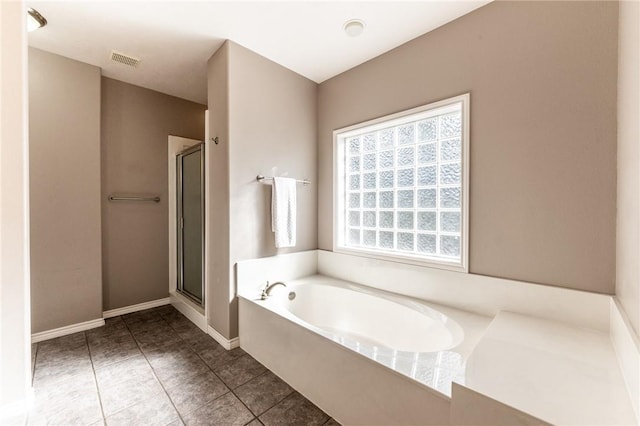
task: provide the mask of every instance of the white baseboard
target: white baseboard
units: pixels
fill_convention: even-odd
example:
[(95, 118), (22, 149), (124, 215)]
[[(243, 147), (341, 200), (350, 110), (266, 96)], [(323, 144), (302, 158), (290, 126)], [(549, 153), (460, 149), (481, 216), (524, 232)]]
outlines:
[(228, 339), (211, 327), (207, 325), (205, 316), (182, 299), (180, 295), (172, 293), (170, 297), (103, 312), (103, 319), (99, 319), (71, 325), (43, 332), (32, 334), (32, 343), (36, 343), (42, 341), (99, 327), (104, 325), (104, 319), (122, 315), (156, 307), (171, 304), (190, 320), (224, 347), (225, 349), (230, 350), (239, 347), (239, 338)]
[(234, 338), (229, 340), (210, 326), (208, 328), (208, 334), (226, 349), (229, 350), (239, 347), (239, 337)]
[(103, 326), (105, 324), (104, 319), (97, 319), (62, 327), (46, 331), (35, 333), (31, 335), (31, 339), (32, 343), (35, 343), (79, 332)]
[(103, 312), (103, 318), (109, 318), (127, 314), (144, 310), (156, 307), (167, 305), (171, 303), (169, 297), (146, 302), (106, 311)]
[(226, 349), (229, 350), (239, 347), (239, 338), (227, 339), (221, 334), (207, 324), (206, 316), (197, 308), (193, 302), (175, 291), (170, 293), (171, 304), (180, 312), (203, 331), (210, 336)]
[(173, 306), (186, 317), (197, 326), (204, 332), (207, 333), (207, 321), (205, 315), (196, 308), (192, 302), (185, 297), (175, 292), (171, 292), (170, 297), (171, 305)]
[(91, 329), (103, 326), (105, 323), (104, 319), (118, 316), (143, 310), (170, 304), (170, 298), (166, 298), (142, 303), (121, 308), (105, 311), (103, 313), (103, 318), (70, 325), (42, 332), (32, 334), (31, 339), (32, 343), (35, 343)]

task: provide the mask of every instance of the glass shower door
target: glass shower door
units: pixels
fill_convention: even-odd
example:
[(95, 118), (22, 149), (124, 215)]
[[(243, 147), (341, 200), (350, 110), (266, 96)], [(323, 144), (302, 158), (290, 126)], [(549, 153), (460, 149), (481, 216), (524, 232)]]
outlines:
[(204, 161), (202, 153), (202, 143), (183, 151), (177, 155), (177, 194), (178, 266), (177, 290), (203, 306), (203, 296), (204, 270), (203, 266), (204, 242)]

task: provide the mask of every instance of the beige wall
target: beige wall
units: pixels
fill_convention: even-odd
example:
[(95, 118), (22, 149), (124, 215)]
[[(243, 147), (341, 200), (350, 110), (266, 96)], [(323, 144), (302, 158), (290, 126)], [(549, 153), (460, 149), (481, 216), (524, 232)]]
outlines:
[(640, 170), (640, 88), (639, 84), (640, 72), (640, 4), (636, 1), (621, 1), (620, 6), (618, 87), (618, 181), (617, 194), (618, 198), (617, 221), (617, 266), (616, 293), (626, 312), (636, 333), (640, 333)]
[[(210, 101), (212, 137), (228, 131), (228, 138), (221, 138), (221, 145), (213, 146), (213, 162), (228, 160), (228, 188), (222, 189), (223, 180), (218, 181), (212, 176), (212, 185), (218, 188), (212, 196), (212, 205), (228, 207), (228, 280), (225, 284), (223, 279), (227, 272), (224, 268), (212, 268), (215, 281), (214, 291), (210, 292), (210, 302), (213, 306), (212, 326), (228, 338), (237, 337), (237, 301), (235, 297), (235, 281), (234, 266), (237, 261), (317, 248), (316, 135), (317, 84), (233, 42), (226, 42), (210, 61)], [(258, 174), (271, 176), (273, 166), (278, 167), (278, 173), (288, 172), (291, 177), (310, 179), (314, 184), (305, 187), (298, 185), (297, 216), (297, 245), (293, 248), (276, 250), (270, 223), (271, 186), (257, 183), (254, 177)], [(214, 251), (224, 249), (223, 239), (213, 236), (214, 244), (221, 243)], [(227, 118), (227, 130), (219, 123)], [(224, 117), (225, 106), (228, 115)]]
[(332, 250), (332, 130), (466, 92), (471, 92), (470, 235), (470, 273), (480, 274), (606, 293), (614, 292), (615, 257), (617, 2), (494, 2), (321, 84), (319, 88), (319, 248)]
[[(230, 43), (230, 131), (232, 139), (230, 149), (231, 235), (231, 247), (232, 265), (237, 261), (317, 248), (317, 184), (316, 180), (317, 84), (235, 43)], [(271, 229), (271, 185), (258, 184), (255, 179), (257, 174), (272, 176), (272, 167), (277, 167), (278, 176), (287, 172), (289, 177), (310, 179), (314, 183), (307, 186), (297, 185), (297, 242), (294, 248), (276, 249), (274, 235)]]
[[(284, 253), (303, 251), (317, 248), (317, 141), (317, 84), (233, 42), (229, 42), (229, 120), (230, 143), (229, 147), (230, 227), (230, 260), (231, 266), (241, 260), (271, 256)], [(297, 185), (297, 204), (296, 245), (292, 248), (276, 249), (274, 235), (271, 229), (271, 186), (257, 183), (255, 178), (258, 173), (271, 177), (273, 166), (278, 168), (277, 174), (288, 172), (289, 177), (310, 179), (313, 183), (307, 186)], [(237, 336), (237, 306), (234, 300), (230, 335)], [(236, 280), (232, 273), (232, 285)]]
[(29, 48), (30, 211), (31, 237), (31, 286), (32, 332), (39, 332), (86, 321), (102, 318), (102, 292), (100, 214), (100, 68), (36, 49)]
[(29, 198), (28, 177), (29, 169), (28, 144), (27, 89), (28, 85), (27, 66), (27, 41), (25, 7), (22, 1), (0, 2), (0, 100), (0, 424), (24, 424), (31, 386), (30, 340), (29, 229)]
[[(101, 199), (102, 215), (103, 283), (104, 310), (108, 310), (168, 297), (168, 187), (167, 164), (168, 134), (200, 140), (204, 139), (204, 114), (206, 106), (119, 81), (102, 77), (102, 125), (101, 136), (102, 195)], [(161, 203), (108, 202), (107, 197), (111, 194), (160, 195)]]
[(210, 239), (209, 252), (205, 254), (208, 258), (210, 263), (210, 272), (207, 306), (210, 325), (219, 332), (228, 337), (230, 336), (230, 301), (234, 296), (231, 292), (229, 281), (231, 267), (229, 263), (229, 220), (229, 122), (229, 90), (228, 86), (229, 60), (229, 44), (225, 43), (208, 61), (208, 97), (210, 138), (218, 137), (219, 145), (209, 144), (211, 151), (209, 156), (210, 162), (205, 166), (209, 168), (209, 182), (204, 183), (210, 202)]

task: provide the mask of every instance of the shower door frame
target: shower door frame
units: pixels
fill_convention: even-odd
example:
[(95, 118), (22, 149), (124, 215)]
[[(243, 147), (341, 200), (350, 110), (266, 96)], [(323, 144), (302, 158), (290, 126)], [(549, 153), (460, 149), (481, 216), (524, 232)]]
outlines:
[[(205, 143), (201, 142), (193, 145), (175, 154), (176, 161), (175, 165), (176, 169), (176, 256), (177, 265), (176, 266), (176, 291), (201, 307), (205, 307), (205, 292), (206, 288), (205, 283), (205, 251), (206, 247), (205, 240), (205, 171)], [(200, 150), (200, 179), (201, 185), (200, 189), (201, 193), (200, 199), (201, 203), (201, 291), (202, 297), (199, 299), (184, 289), (184, 261), (183, 257), (184, 249), (183, 189), (183, 173), (182, 158)]]

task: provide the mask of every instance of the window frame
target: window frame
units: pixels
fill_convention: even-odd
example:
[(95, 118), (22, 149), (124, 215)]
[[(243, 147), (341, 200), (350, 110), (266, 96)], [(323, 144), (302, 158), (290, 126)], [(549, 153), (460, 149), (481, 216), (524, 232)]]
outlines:
[[(470, 92), (431, 103), (342, 128), (333, 131), (333, 252), (415, 265), (468, 273), (469, 243), (469, 162), (470, 131), (469, 127), (470, 119)], [(347, 139), (354, 136), (384, 129), (427, 118), (432, 110), (445, 108), (456, 104), (461, 104), (461, 139), (461, 204), (460, 261), (454, 260), (450, 261), (440, 257), (419, 256), (411, 253), (395, 252), (382, 252), (378, 249), (368, 249), (364, 247), (349, 247), (341, 243), (341, 230), (342, 238), (346, 238), (345, 203), (346, 184), (340, 185), (346, 175), (345, 166), (345, 150), (344, 145)], [(416, 118), (420, 114), (424, 115)]]

